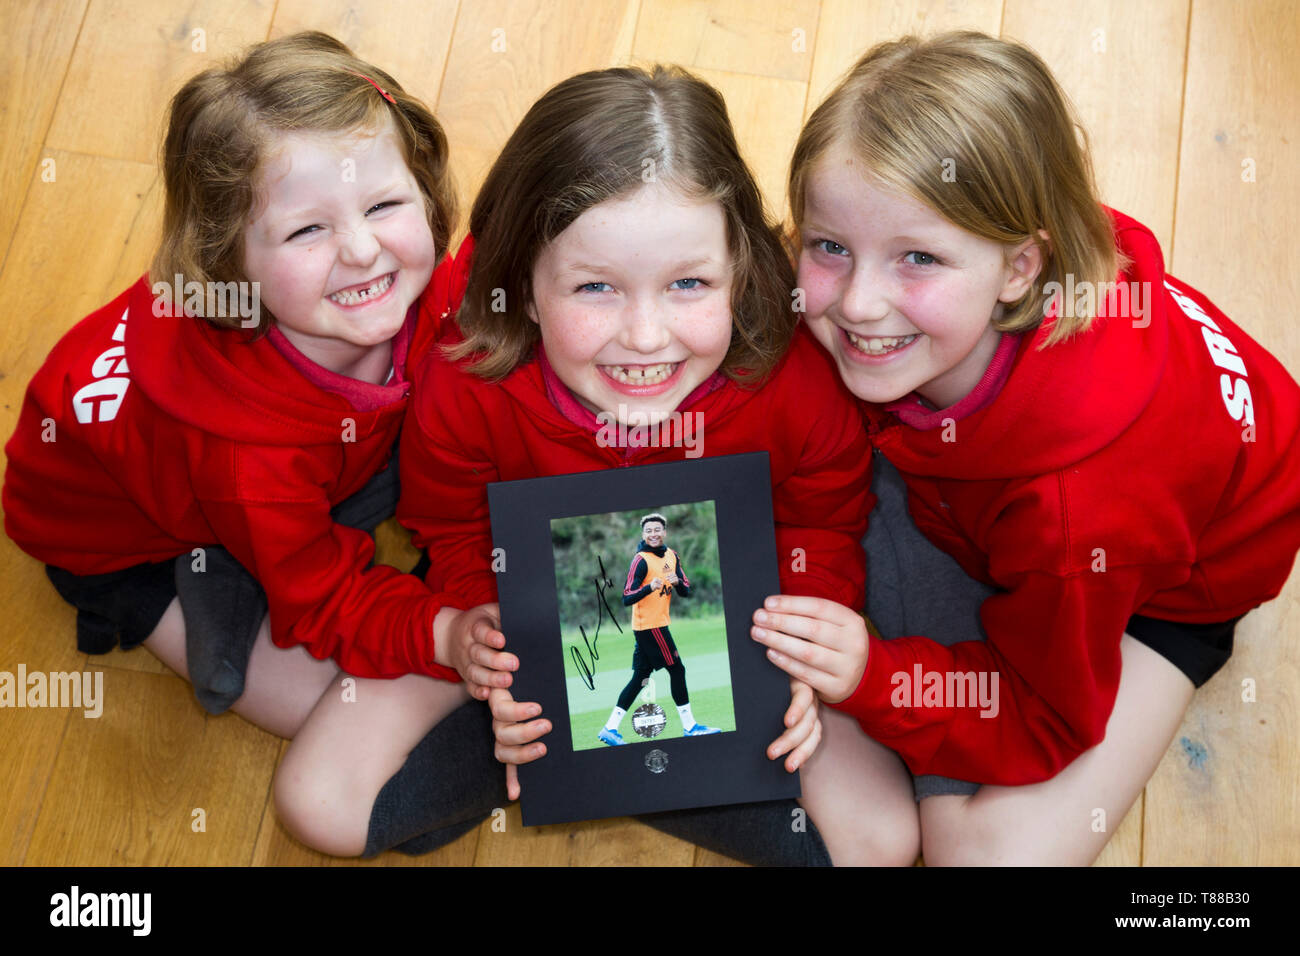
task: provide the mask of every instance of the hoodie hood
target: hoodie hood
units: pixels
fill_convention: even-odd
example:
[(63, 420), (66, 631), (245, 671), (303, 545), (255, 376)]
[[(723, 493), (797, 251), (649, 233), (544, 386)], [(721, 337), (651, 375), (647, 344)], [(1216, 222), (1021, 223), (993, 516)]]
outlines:
[(343, 396), (324, 391), (306, 379), (266, 336), (253, 341), (243, 329), (221, 329), (199, 318), (154, 314), (154, 298), (145, 278), (131, 290), (125, 344), (133, 381), (157, 407), (176, 419), (201, 431), (236, 441), (268, 445), (338, 443), (341, 418), (353, 417), (359, 439), (370, 432), (383, 412), (357, 412)]
[[(311, 363), (284, 340), (278, 349), (270, 334), (254, 341), (244, 329), (221, 329), (199, 318), (169, 316), (161, 306), (155, 312), (155, 300), (146, 275), (130, 289), (125, 344), (133, 384), (166, 414), (199, 430), (231, 440), (266, 445), (337, 444), (341, 419), (353, 419), (357, 441), (383, 427), (394, 408), (409, 392), (409, 385), (383, 387), (355, 382), (316, 367), (309, 370), (320, 382), (312, 382), (298, 366)], [(393, 340), (393, 361), (402, 382), (409, 382), (409, 368), (427, 350), (463, 293), (466, 270), (449, 255), (440, 262), (424, 292), (408, 312), (405, 324)], [(320, 386), (332, 379), (369, 393), (371, 400), (382, 391), (392, 392), (389, 401), (367, 401), (368, 410), (360, 410), (342, 394)]]
[[(1032, 333), (1021, 335), (1010, 373), (993, 402), (946, 427), (922, 431), (902, 425), (895, 415), (882, 406), (864, 404), (864, 414), (879, 446), (902, 471), (919, 475), (977, 480), (1022, 478), (1056, 471), (1088, 457), (1110, 444), (1142, 415), (1155, 396), (1165, 370), (1170, 348), (1164, 260), (1154, 236), (1142, 224), (1111, 210), (1119, 247), (1133, 264), (1116, 279), (1139, 293), (1147, 314), (1138, 322), (1122, 300), (1107, 297), (1100, 303), (1099, 316), (1087, 331), (1051, 346), (1042, 347), (1054, 322), (1054, 312)], [(1068, 301), (1074, 288), (1068, 285), (1065, 295)]]

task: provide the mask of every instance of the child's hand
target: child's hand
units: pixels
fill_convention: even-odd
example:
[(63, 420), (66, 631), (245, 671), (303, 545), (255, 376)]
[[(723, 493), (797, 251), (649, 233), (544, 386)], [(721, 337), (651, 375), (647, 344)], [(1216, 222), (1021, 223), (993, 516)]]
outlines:
[(533, 761), (546, 754), (546, 744), (532, 742), (553, 728), (547, 719), (535, 719), (541, 712), (540, 704), (515, 702), (508, 690), (497, 688), (490, 692), (488, 699), (493, 716), (493, 728), (496, 741), (494, 754), (497, 760), (506, 764), (507, 789), (508, 799), (517, 800), (520, 794), (516, 765)]
[(821, 739), (822, 730), (818, 712), (817, 698), (812, 688), (804, 682), (791, 678), (791, 704), (784, 717), (787, 730), (768, 747), (767, 754), (769, 758), (775, 760), (783, 754), (789, 753), (784, 765), (787, 772), (793, 772), (803, 765), (816, 749)]
[(846, 699), (857, 689), (866, 667), (869, 643), (866, 625), (859, 614), (839, 604), (821, 598), (779, 595), (766, 598), (765, 606), (754, 614), (753, 638), (767, 646), (769, 659), (787, 673), (811, 686), (825, 703), (837, 703)]
[[(511, 672), (518, 668), (518, 659), (512, 654), (501, 651), (506, 639), (499, 629), (499, 608), (497, 604), (490, 603), (462, 611), (449, 608), (442, 609), (435, 620), (435, 659), (438, 663), (455, 669), (466, 683), (466, 689), (475, 700), (487, 700), (491, 688), (509, 687), (513, 680)], [(450, 611), (451, 617), (443, 618)]]

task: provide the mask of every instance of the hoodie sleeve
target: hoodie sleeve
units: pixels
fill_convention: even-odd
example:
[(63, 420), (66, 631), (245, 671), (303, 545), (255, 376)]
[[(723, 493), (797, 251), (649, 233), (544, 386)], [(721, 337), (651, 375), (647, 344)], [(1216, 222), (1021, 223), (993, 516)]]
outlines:
[(789, 436), (801, 443), (794, 472), (773, 485), (773, 503), (780, 582), (783, 593), (825, 598), (859, 611), (865, 603), (866, 559), (861, 545), (875, 497), (871, 492), (871, 449), (857, 405), (840, 384), (837, 372), (811, 336), (801, 331), (777, 379), (764, 388), (772, 390), (776, 404), (771, 434)]
[(1008, 589), (985, 600), (980, 616), (989, 640), (943, 645), (918, 635), (886, 640), (870, 637), (867, 669), (856, 692), (833, 707), (854, 715), (869, 735), (899, 753), (914, 774), (936, 774), (997, 785), (1023, 785), (1047, 780), (1103, 739), (1118, 689), (1121, 670), (1120, 639), (1134, 607), (1141, 603), (1144, 577), (1137, 568), (1110, 568), (1104, 574), (1085, 571), (1069, 575), (1032, 571), (1019, 574)]
[(421, 366), (414, 384), (414, 400), (403, 426), (400, 459), (402, 490), (397, 512), (400, 523), (412, 532), (414, 546), (428, 551), (431, 564), (426, 580), (432, 589), (454, 595), (461, 606), (467, 608), (497, 601), (487, 484), (499, 480), (498, 470), (488, 455), (471, 447), (472, 436), (490, 436), (492, 428), (471, 394), (476, 384), (435, 353)]
[(444, 605), (457, 606), (449, 596), (432, 593), (420, 580), (386, 565), (371, 565), (375, 547), (368, 533), (334, 523), (321, 485), (304, 479), (299, 488), (286, 487), (285, 475), (305, 474), (314, 466), (307, 456), (287, 461), (282, 452), (261, 456), (258, 449), (238, 448), (235, 466), (246, 486), (275, 489), (258, 500), (240, 499), (202, 500), (200, 506), (220, 541), (262, 585), (267, 595), (273, 641), (282, 648), (302, 644), (317, 659), (333, 658), (346, 673), (368, 678), (393, 678), (412, 672), (459, 682), (456, 670), (434, 663), (433, 619)]

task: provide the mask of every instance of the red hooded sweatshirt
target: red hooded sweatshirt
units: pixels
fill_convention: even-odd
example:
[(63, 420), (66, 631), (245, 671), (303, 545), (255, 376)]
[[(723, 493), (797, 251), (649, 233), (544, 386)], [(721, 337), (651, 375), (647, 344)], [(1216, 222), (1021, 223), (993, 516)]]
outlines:
[[(1206, 623), (1230, 620), (1280, 593), (1300, 544), (1300, 391), (1286, 369), (1198, 292), (1166, 274), (1157, 241), (1144, 226), (1113, 212), (1120, 247), (1133, 262), (1123, 280), (1149, 292), (1145, 315), (1111, 299), (1089, 331), (1040, 350), (1051, 322), (1019, 338), (1010, 372), (993, 401), (967, 415), (921, 411), (915, 396), (886, 407), (863, 405), (873, 443), (899, 468), (908, 486), (910, 511), (919, 529), (973, 576), (1001, 590), (982, 604), (981, 619), (989, 639), (944, 646), (922, 636), (870, 641), (867, 667), (858, 689), (838, 707), (855, 715), (869, 734), (899, 752), (914, 773), (935, 773), (979, 782), (1020, 785), (1048, 779), (1103, 738), (1121, 677), (1120, 636), (1134, 613), (1174, 622)], [(952, 706), (956, 697), (926, 699), (915, 677), (964, 673), (998, 675), (996, 718), (983, 705)]]
[[(681, 460), (683, 447), (619, 447), (598, 441), (596, 417), (578, 403), (546, 366), (539, 346), (539, 358), (522, 365), (499, 383), (490, 383), (434, 353), (415, 373), (415, 405), (403, 431), (401, 454), (402, 495), (397, 515), (433, 560), (428, 581), (470, 606), (497, 600), (486, 484), (495, 482)], [(686, 398), (680, 410), (703, 415), (702, 454), (713, 456), (765, 450), (769, 452), (781, 583), (784, 593), (816, 595), (861, 608), (865, 585), (865, 561), (860, 542), (874, 497), (869, 492), (870, 451), (854, 401), (839, 381), (832, 362), (802, 327), (776, 372), (759, 390), (743, 389), (719, 376)], [(793, 551), (803, 548), (803, 562)]]
[(28, 389), (15, 434), (9, 442), (3, 499), (6, 533), (34, 558), (78, 574), (97, 574), (165, 560), (215, 542), (228, 549), (266, 589), (273, 639), (281, 648), (303, 643), (316, 658), (333, 657), (344, 671), (363, 677), (393, 677), (412, 672), (458, 680), (455, 672), (434, 663), (433, 620), (445, 601), (416, 579), (383, 564), (368, 568), (375, 549), (368, 533), (335, 524), (329, 511), (386, 466), (409, 400), (409, 370), (435, 337), (441, 320), (464, 291), (464, 275), (447, 256), (393, 342), (394, 377), (387, 386), (368, 386), (315, 368), (315, 375), (370, 400), (356, 403), (309, 380), (267, 336), (250, 343), (242, 330), (222, 330), (201, 319), (157, 317), (147, 276), (77, 325), (56, 345)]

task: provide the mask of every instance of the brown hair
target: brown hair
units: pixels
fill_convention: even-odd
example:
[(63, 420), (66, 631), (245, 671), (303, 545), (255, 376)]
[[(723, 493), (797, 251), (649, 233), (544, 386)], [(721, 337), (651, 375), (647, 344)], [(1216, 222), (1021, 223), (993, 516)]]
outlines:
[[(845, 143), (883, 183), (917, 199), (969, 233), (1010, 246), (1032, 239), (1044, 249), (1044, 266), (1029, 292), (994, 323), (999, 330), (1013, 332), (1036, 328), (1045, 316), (1044, 286), (1070, 276), (1099, 285), (1113, 281), (1122, 262), (1110, 220), (1099, 203), (1084, 133), (1050, 71), (1036, 54), (1023, 45), (974, 32), (951, 32), (923, 40), (911, 36), (872, 47), (811, 116), (798, 139), (790, 170), (789, 197), (796, 228), (803, 217), (805, 192), (813, 166), (834, 143)], [(1095, 310), (1082, 316), (1067, 313), (1056, 320), (1044, 346), (1086, 329), (1095, 317)], [(1049, 236), (1045, 244), (1038, 235), (1041, 229)]]
[[(448, 168), (448, 146), (442, 127), (423, 103), (407, 94), (392, 76), (355, 56), (344, 44), (322, 32), (302, 32), (259, 44), (225, 68), (209, 69), (191, 78), (173, 98), (161, 158), (166, 194), (162, 241), (151, 266), (151, 280), (171, 283), (175, 274), (201, 283), (245, 281), (241, 236), (255, 206), (257, 173), (272, 151), (278, 133), (381, 130), (391, 123), (405, 160), (424, 197), (438, 258), (447, 251), (457, 207)], [(239, 327), (240, 317), (206, 315), (207, 320), (221, 327)], [(273, 317), (263, 307), (256, 334), (267, 332)], [(391, 105), (375, 86), (392, 96)]]
[[(776, 227), (766, 214), (760, 193), (739, 152), (722, 96), (713, 87), (678, 67), (655, 66), (651, 72), (635, 68), (615, 68), (578, 74), (549, 89), (528, 111), (494, 163), (474, 204), (469, 224), (476, 245), (469, 280), (458, 320), (466, 340), (447, 352), (454, 360), (475, 354), (472, 370), (488, 379), (500, 379), (530, 357), (541, 335), (527, 314), (533, 267), (542, 250), (584, 212), (605, 201), (626, 196), (646, 184), (645, 174), (691, 198), (719, 202), (724, 212), (733, 269), (731, 304), (733, 337), (721, 370), (735, 381), (758, 381), (773, 369), (790, 342), (798, 319), (791, 306), (794, 273)], [(499, 310), (502, 293), (507, 309)]]

